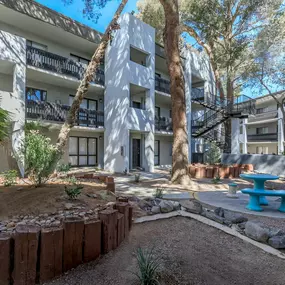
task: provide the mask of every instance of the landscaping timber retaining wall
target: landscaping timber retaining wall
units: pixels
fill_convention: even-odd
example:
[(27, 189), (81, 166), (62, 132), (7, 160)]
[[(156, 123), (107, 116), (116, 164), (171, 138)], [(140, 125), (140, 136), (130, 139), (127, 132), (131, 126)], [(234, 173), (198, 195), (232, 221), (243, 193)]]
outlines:
[(120, 244), (128, 235), (132, 221), (132, 208), (127, 202), (117, 202), (114, 207), (99, 212), (99, 220), (86, 221), (76, 218), (66, 219), (61, 228), (41, 228), (37, 226), (21, 225), (16, 227), (15, 235), (11, 236), (7, 234), (0, 234), (0, 285), (32, 285), (45, 282), (83, 263), (89, 262), (96, 259), (101, 255), (117, 248)]
[(210, 166), (199, 164), (192, 164), (188, 166), (188, 171), (189, 175), (193, 178), (214, 178), (218, 176), (221, 178), (238, 178), (240, 174), (244, 171), (253, 171), (253, 166), (250, 164), (246, 164), (240, 165), (238, 164), (230, 166), (214, 166)]

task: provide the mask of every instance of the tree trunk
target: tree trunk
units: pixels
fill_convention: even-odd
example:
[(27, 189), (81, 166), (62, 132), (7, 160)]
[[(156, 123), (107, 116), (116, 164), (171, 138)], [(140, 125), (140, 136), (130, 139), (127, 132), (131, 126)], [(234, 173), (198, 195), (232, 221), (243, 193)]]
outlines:
[(103, 58), (111, 36), (111, 32), (116, 29), (118, 29), (117, 21), (125, 6), (128, 0), (122, 0), (113, 18), (102, 37), (101, 41), (98, 47), (93, 55), (91, 60), (87, 68), (78, 88), (74, 99), (64, 124), (63, 125), (58, 136), (56, 147), (57, 151), (56, 156), (53, 161), (53, 170), (64, 152), (64, 151), (69, 135), (71, 129), (75, 124), (76, 119), (79, 108), (82, 101), (88, 90), (91, 81), (93, 80), (95, 72), (100, 65), (101, 59)]
[(170, 77), (170, 88), (172, 108), (173, 132), (172, 168), (172, 182), (175, 183), (184, 184), (184, 185), (189, 183), (189, 177), (187, 169), (189, 161), (188, 158), (188, 145), (187, 122), (186, 112), (185, 91), (185, 85), (179, 49), (179, 21), (178, 0), (159, 0), (164, 8), (165, 16), (164, 43), (166, 54), (167, 64)]

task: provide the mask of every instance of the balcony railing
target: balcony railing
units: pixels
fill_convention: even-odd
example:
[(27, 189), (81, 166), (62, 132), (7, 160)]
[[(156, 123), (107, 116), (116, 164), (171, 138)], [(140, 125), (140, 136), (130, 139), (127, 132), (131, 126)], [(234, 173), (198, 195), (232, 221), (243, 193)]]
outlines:
[(170, 81), (159, 77), (157, 76), (155, 76), (155, 90), (160, 91), (165, 93), (170, 94)]
[(161, 117), (155, 117), (155, 129), (159, 131), (173, 131), (172, 124), (172, 120), (171, 118)]
[(247, 139), (249, 143), (250, 142), (254, 142), (271, 141), (273, 142), (277, 141), (278, 137), (278, 134), (276, 133), (267, 133), (265, 134), (258, 134), (248, 135)]
[(259, 112), (254, 115), (256, 116), (250, 117), (249, 116), (248, 122), (255, 122), (268, 120), (277, 119), (278, 117), (278, 111), (276, 110), (270, 110), (263, 112)]
[[(87, 65), (83, 63), (77, 62), (69, 58), (67, 58), (39, 49), (27, 45), (27, 51), (26, 56), (27, 60), (27, 64), (36, 67), (50, 71), (65, 75), (71, 76), (81, 80), (87, 67)], [(104, 86), (105, 77), (104, 79), (104, 70), (98, 70), (94, 76), (93, 82)]]
[[(31, 119), (44, 120), (56, 122), (64, 122), (67, 116), (70, 106), (57, 104), (55, 103), (40, 101), (26, 100), (26, 114), (27, 118)], [(94, 128), (100, 127), (104, 127), (104, 111), (91, 110), (80, 108), (76, 120), (76, 125), (82, 126), (86, 126)]]

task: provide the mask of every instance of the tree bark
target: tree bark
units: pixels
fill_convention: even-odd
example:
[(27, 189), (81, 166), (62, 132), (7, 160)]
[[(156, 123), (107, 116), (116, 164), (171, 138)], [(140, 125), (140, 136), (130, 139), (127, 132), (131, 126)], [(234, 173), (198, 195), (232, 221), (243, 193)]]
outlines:
[(179, 21), (178, 0), (160, 0), (160, 2), (164, 8), (165, 16), (164, 43), (166, 55), (168, 69), (170, 77), (170, 88), (172, 109), (173, 131), (172, 169), (172, 177), (171, 179), (173, 183), (188, 184), (190, 179), (187, 170), (189, 161), (187, 125), (185, 93), (185, 85), (179, 49), (179, 36), (180, 32)]
[(71, 129), (75, 124), (76, 119), (79, 108), (82, 101), (88, 90), (90, 83), (93, 79), (96, 71), (100, 65), (101, 59), (103, 58), (110, 39), (111, 33), (113, 30), (118, 29), (117, 21), (121, 14), (128, 0), (122, 0), (112, 20), (108, 26), (104, 34), (98, 47), (93, 55), (91, 60), (86, 70), (83, 78), (81, 81), (70, 109), (67, 117), (59, 133), (56, 145), (57, 152), (53, 162), (53, 170), (64, 152), (64, 151), (69, 135)]

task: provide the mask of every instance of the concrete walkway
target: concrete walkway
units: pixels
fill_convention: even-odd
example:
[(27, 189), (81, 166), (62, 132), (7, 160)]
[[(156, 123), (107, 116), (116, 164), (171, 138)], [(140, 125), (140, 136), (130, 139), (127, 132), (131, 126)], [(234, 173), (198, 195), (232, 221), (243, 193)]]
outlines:
[(238, 191), (238, 198), (236, 199), (226, 197), (227, 190), (224, 191), (210, 191), (195, 193), (195, 198), (208, 205), (216, 207), (222, 207), (226, 209), (238, 212), (250, 214), (258, 216), (262, 216), (276, 218), (285, 218), (285, 213), (279, 212), (278, 209), (280, 205), (280, 200), (276, 197), (267, 197), (269, 204), (268, 206), (260, 206), (265, 210), (261, 212), (246, 210), (246, 205), (248, 204), (249, 196)]

